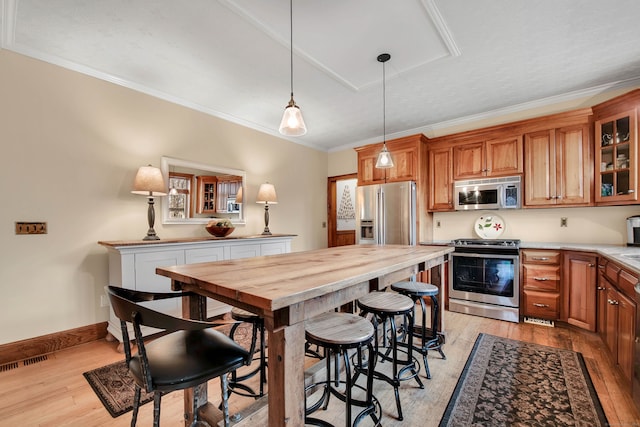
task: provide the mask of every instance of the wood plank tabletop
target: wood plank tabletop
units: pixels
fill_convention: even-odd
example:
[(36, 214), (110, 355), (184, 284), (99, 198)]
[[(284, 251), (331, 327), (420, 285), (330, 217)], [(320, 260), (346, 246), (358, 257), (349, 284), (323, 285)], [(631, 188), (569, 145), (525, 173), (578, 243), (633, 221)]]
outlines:
[(171, 279), (197, 287), (207, 294), (216, 295), (253, 306), (266, 311), (273, 311), (344, 289), (350, 286), (371, 280), (406, 267), (440, 258), (453, 251), (453, 247), (439, 246), (368, 245), (345, 246), (284, 254), (223, 261), (157, 268), (156, 272)]

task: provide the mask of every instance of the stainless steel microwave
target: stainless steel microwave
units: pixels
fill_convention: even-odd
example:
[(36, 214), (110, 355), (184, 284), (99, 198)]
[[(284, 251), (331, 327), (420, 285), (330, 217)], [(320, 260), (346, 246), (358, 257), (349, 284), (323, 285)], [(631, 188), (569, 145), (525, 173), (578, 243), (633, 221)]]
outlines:
[(518, 209), (522, 207), (521, 176), (510, 176), (512, 177), (494, 178), (488, 178), (454, 182), (454, 194), (455, 210), (461, 210), (496, 209)]

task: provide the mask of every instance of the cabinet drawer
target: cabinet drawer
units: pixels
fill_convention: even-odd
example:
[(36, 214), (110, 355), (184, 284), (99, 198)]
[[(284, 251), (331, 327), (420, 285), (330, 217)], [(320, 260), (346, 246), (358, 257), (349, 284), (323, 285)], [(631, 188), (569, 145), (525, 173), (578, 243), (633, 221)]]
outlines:
[(604, 273), (607, 278), (614, 283), (617, 283), (618, 279), (618, 273), (620, 272), (620, 268), (616, 265), (611, 262), (607, 262)]
[(558, 251), (532, 250), (523, 250), (521, 253), (521, 262), (531, 264), (560, 264), (560, 257), (561, 253)]
[(560, 293), (542, 292), (524, 290), (523, 315), (546, 319), (555, 320), (559, 318), (559, 305)]
[(638, 281), (638, 277), (632, 274), (625, 270), (620, 270), (618, 278), (618, 285), (620, 290), (629, 297), (633, 298), (636, 292), (635, 290), (635, 286)]
[(559, 291), (560, 277), (560, 266), (548, 265), (532, 265), (522, 265), (522, 280), (524, 289), (534, 289), (546, 291)]

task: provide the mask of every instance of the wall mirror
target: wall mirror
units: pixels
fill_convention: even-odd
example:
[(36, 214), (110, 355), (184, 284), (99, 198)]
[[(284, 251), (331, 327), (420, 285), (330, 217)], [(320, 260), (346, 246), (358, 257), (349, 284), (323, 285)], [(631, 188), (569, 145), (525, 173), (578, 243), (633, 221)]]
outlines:
[(163, 156), (161, 160), (161, 168), (163, 175), (167, 181), (167, 195), (162, 202), (162, 210), (163, 224), (205, 224), (213, 218), (228, 218), (235, 224), (245, 224), (242, 203), (238, 203), (236, 197), (240, 188), (244, 188), (246, 184), (246, 171), (209, 165)]

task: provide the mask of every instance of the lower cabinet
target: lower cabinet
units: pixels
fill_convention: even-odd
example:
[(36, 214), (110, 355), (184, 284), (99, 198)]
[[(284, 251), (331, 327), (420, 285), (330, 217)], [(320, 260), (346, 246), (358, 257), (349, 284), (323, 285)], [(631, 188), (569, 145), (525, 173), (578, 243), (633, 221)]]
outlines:
[[(183, 240), (176, 242), (155, 241), (151, 243), (133, 242), (99, 242), (108, 249), (109, 265), (109, 285), (145, 291), (160, 292), (171, 292), (171, 282), (169, 278), (156, 274), (156, 268), (177, 265), (226, 260), (266, 255), (272, 255), (291, 252), (292, 235), (280, 236), (213, 240), (205, 239)], [(179, 299), (173, 299), (150, 302), (153, 309), (177, 316), (181, 316), (181, 304)], [(212, 299), (207, 299), (207, 316), (212, 317), (222, 315), (230, 310), (230, 306)], [(111, 310), (108, 325), (108, 332), (121, 342), (122, 336), (119, 320)], [(153, 329), (148, 328), (142, 331), (145, 336), (154, 333)]]
[(523, 290), (521, 314), (525, 316), (552, 320), (559, 319), (561, 282), (560, 267), (561, 251), (525, 249), (521, 251), (521, 281)]
[(590, 253), (565, 251), (563, 265), (563, 302), (561, 314), (561, 320), (584, 329), (595, 332), (597, 326), (596, 321), (597, 317), (596, 312), (597, 300), (596, 302), (597, 289), (597, 256)]
[(606, 345), (610, 354), (627, 380), (631, 383), (633, 376), (633, 366), (636, 329), (637, 306), (633, 300), (623, 293), (622, 289), (625, 289), (629, 279), (632, 278), (637, 284), (638, 278), (630, 273), (605, 260), (599, 264), (598, 287), (598, 332)]

